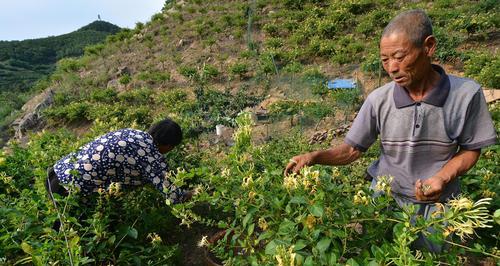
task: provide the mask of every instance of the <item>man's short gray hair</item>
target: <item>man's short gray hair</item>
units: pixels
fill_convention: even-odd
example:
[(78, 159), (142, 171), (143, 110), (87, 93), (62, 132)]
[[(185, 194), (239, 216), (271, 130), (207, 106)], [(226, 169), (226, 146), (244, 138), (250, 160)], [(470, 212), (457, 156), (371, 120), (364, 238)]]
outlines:
[(425, 39), (429, 36), (433, 34), (432, 25), (431, 20), (423, 10), (419, 9), (412, 10), (406, 11), (400, 14), (393, 18), (385, 28), (382, 34), (382, 38), (390, 35), (394, 33), (404, 33), (409, 39), (416, 47), (422, 47)]

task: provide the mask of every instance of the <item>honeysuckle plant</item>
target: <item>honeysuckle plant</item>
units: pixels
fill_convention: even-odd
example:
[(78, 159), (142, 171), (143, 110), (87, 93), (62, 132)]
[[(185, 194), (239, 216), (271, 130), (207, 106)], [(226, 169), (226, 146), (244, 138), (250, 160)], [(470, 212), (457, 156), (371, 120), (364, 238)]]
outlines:
[[(349, 168), (331, 167), (304, 167), (299, 174), (283, 176), (283, 166), (289, 156), (288, 147), (270, 143), (255, 147), (251, 143), (251, 117), (245, 112), (235, 119), (239, 127), (234, 134), (235, 144), (226, 157), (217, 161), (213, 169), (196, 170), (192, 172), (202, 183), (192, 201), (173, 206), (173, 213), (187, 225), (197, 222), (219, 227), (226, 230), (224, 239), (213, 244), (203, 241), (204, 245), (209, 245), (215, 255), (230, 265), (378, 265), (391, 264), (402, 265), (433, 264), (438, 257), (425, 251), (411, 250), (411, 243), (422, 233), (437, 242), (451, 244), (450, 252), (442, 256), (452, 263), (455, 255), (463, 249), (449, 235), (456, 235), (461, 238), (473, 235), (476, 228), (492, 227), (492, 216), (486, 208), (492, 199), (485, 199), (475, 202), (465, 197), (453, 200), (448, 207), (442, 206), (431, 219), (412, 218), (418, 210), (413, 206), (401, 208), (392, 200), (390, 188), (391, 177), (380, 177), (373, 192), (368, 185), (361, 177), (351, 176)], [(194, 207), (204, 201), (220, 212), (219, 217), (207, 217), (197, 214)], [(435, 235), (429, 235), (428, 229), (435, 228)], [(487, 256), (498, 256), (481, 250)], [(187, 172), (182, 172), (179, 176), (183, 179)]]

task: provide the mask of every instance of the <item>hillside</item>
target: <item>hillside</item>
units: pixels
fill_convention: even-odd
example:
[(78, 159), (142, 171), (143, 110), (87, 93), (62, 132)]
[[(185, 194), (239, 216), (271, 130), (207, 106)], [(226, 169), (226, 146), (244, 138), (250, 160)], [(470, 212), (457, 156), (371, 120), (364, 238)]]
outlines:
[[(499, 1), (372, 1), (258, 0), (248, 1), (190, 0), (186, 1), (166, 1), (164, 8), (148, 22), (107, 37), (105, 42), (85, 47), (83, 57), (59, 59), (55, 71), (37, 89), (54, 91), (53, 105), (40, 114), (46, 123), (44, 130), (28, 134), (29, 142), (21, 143), (14, 141), (0, 154), (0, 214), (3, 226), (0, 233), (0, 262), (45, 265), (57, 262), (104, 265), (202, 265), (203, 250), (196, 247), (197, 240), (220, 229), (227, 229), (230, 248), (205, 242), (218, 257), (236, 265), (277, 265), (279, 261), (299, 265), (385, 265), (436, 264), (441, 261), (453, 265), (487, 263), (498, 259), (498, 224), (492, 221), (500, 206), (498, 201), (477, 204), (491, 228), (473, 227), (479, 238), (458, 239), (448, 253), (438, 255), (410, 250), (407, 246), (421, 229), (411, 228), (407, 210), (391, 210), (389, 197), (374, 199), (364, 178), (366, 168), (377, 156), (379, 147), (372, 147), (363, 158), (350, 166), (313, 168), (296, 179), (283, 179), (283, 169), (291, 156), (310, 150), (328, 147), (330, 142), (340, 142), (364, 95), (389, 79), (380, 68), (378, 43), (382, 29), (395, 14), (411, 8), (424, 8), (431, 17), (439, 44), (435, 60), (451, 73), (476, 79), (486, 88), (500, 88)], [(173, 206), (167, 204), (154, 189), (147, 187), (124, 193), (119, 190), (96, 195), (94, 206), (80, 207), (77, 194), (59, 201), (64, 210), (54, 208), (45, 196), (46, 169), (63, 156), (98, 136), (115, 129), (131, 127), (143, 130), (167, 115), (181, 124), (185, 138), (182, 145), (166, 156), (173, 173), (168, 174), (180, 185), (189, 185), (198, 191), (192, 202)], [(485, 198), (496, 198), (500, 192), (497, 167), (500, 161), (500, 151), (497, 145), (484, 150), (478, 165), (463, 178), (463, 191), (469, 203)], [(361, 90), (328, 91), (324, 82), (337, 77), (357, 79)], [(235, 130), (234, 139), (226, 140), (213, 135), (217, 124), (222, 124)], [(269, 117), (265, 122), (252, 121), (248, 115), (240, 115), (242, 111), (266, 110)], [(473, 225), (464, 222), (464, 209), (458, 209), (452, 219), (470, 232)], [(497, 102), (490, 105), (497, 133), (500, 129), (500, 109)], [(51, 229), (52, 223), (62, 215), (66, 227), (60, 232)], [(446, 230), (437, 223), (436, 241), (442, 241)]]
[(104, 41), (107, 36), (118, 32), (120, 28), (110, 23), (103, 21), (95, 21), (73, 32), (66, 34), (44, 38), (19, 41), (0, 41), (0, 91), (2, 107), (0, 109), (0, 125), (3, 125), (3, 119), (13, 111), (19, 109), (29, 95), (28, 91), (36, 82), (45, 77), (54, 71), (56, 62), (62, 58), (71, 57), (77, 57), (83, 54), (85, 46), (98, 43)]

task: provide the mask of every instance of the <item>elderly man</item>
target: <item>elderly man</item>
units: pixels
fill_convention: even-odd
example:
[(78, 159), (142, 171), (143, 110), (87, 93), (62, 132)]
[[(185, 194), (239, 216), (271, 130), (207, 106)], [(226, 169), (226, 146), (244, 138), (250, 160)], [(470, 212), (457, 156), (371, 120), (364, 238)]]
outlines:
[[(426, 216), (431, 212), (435, 202), (443, 202), (459, 194), (459, 177), (475, 165), (480, 155), (480, 149), (496, 143), (496, 133), (480, 85), (471, 80), (446, 74), (440, 66), (432, 64), (432, 57), (436, 49), (437, 41), (433, 35), (431, 21), (423, 10), (412, 10), (400, 14), (387, 25), (383, 32), (380, 43), (380, 57), (384, 68), (391, 78), (391, 82), (375, 90), (367, 97), (343, 143), (339, 146), (326, 150), (316, 151), (296, 156), (291, 159), (285, 170), (285, 174), (299, 171), (303, 166), (316, 164), (331, 165), (342, 165), (351, 163), (357, 159), (380, 137), (381, 145), (381, 156), (368, 169), (368, 174), (373, 177), (372, 186), (375, 184), (378, 176), (393, 176), (393, 181), (391, 185), (393, 197), (399, 205), (414, 204), (420, 205), (419, 214)], [(424, 246), (434, 252), (440, 252), (441, 247), (431, 243), (421, 236), (415, 243), (418, 248)]]
[(152, 184), (170, 200), (174, 203), (190, 198), (190, 194), (171, 183), (165, 176), (168, 168), (162, 155), (170, 151), (182, 141), (182, 132), (180, 126), (170, 119), (165, 119), (151, 126), (148, 132), (132, 129), (123, 129), (112, 132), (99, 137), (82, 147), (78, 151), (69, 154), (57, 162), (49, 171), (46, 187), (52, 200), (52, 194), (57, 193), (63, 196), (68, 194), (65, 187), (71, 184), (78, 188), (81, 194), (85, 196), (102, 189), (106, 190), (114, 183), (118, 183), (125, 187), (132, 187), (147, 184)]

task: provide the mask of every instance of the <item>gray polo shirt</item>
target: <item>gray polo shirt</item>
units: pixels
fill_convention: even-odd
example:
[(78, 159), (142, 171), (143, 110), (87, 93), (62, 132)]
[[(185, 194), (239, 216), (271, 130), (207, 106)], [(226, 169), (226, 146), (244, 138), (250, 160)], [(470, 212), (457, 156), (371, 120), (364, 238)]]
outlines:
[[(373, 91), (366, 99), (345, 139), (346, 143), (362, 151), (366, 151), (376, 140), (380, 135), (381, 143), (381, 153), (379, 159), (368, 168), (368, 173), (374, 177), (386, 175), (394, 177), (392, 184), (392, 192), (396, 195), (417, 203), (415, 196), (415, 182), (419, 179), (424, 180), (432, 176), (439, 170), (458, 152), (459, 148), (467, 150), (476, 150), (496, 143), (496, 133), (480, 85), (472, 80), (449, 75), (439, 66), (433, 65), (434, 69), (440, 73), (441, 77), (440, 81), (421, 102), (413, 101), (406, 90), (395, 83), (391, 82)], [(442, 194), (441, 202), (459, 193), (459, 179), (455, 178), (447, 185)]]

